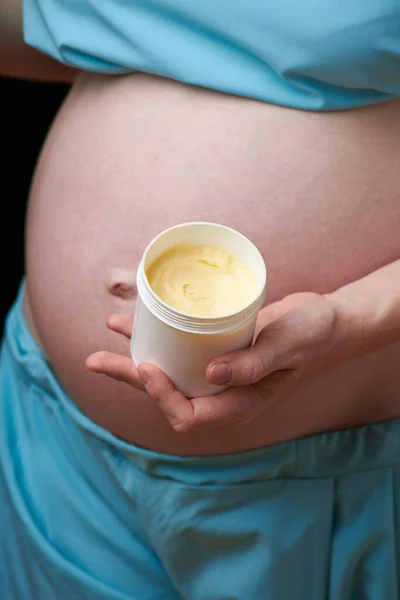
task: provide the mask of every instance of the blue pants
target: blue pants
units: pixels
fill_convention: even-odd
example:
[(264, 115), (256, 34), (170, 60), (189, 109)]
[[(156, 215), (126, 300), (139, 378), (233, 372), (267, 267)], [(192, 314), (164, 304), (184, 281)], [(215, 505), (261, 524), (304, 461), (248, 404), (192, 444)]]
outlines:
[(20, 296), (9, 314), (1, 352), (0, 373), (0, 592), (1, 600), (243, 600), (397, 600), (400, 593), (400, 421), (325, 434), (243, 453), (206, 457), (181, 457), (156, 453), (123, 442), (87, 419), (66, 395), (29, 332), (23, 317)]

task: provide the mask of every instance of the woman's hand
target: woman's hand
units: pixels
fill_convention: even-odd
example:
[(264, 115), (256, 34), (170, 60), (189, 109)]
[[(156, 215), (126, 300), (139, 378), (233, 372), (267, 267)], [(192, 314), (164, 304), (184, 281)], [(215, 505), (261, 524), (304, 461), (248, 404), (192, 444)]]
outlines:
[[(233, 352), (217, 358), (208, 365), (206, 375), (211, 383), (230, 387), (218, 395), (188, 399), (175, 389), (165, 374), (152, 364), (142, 364), (137, 369), (130, 358), (106, 352), (98, 352), (89, 356), (86, 362), (87, 369), (126, 383), (140, 390), (145, 390), (157, 402), (176, 432), (187, 432), (200, 428), (229, 423), (248, 423), (274, 403), (279, 401), (295, 386), (309, 382), (355, 355), (358, 327), (354, 327), (353, 318), (345, 307), (326, 297), (311, 293), (302, 293), (289, 296), (260, 310), (256, 331), (255, 342), (250, 348)], [(132, 327), (132, 315), (114, 314), (107, 319), (107, 327), (129, 338)]]

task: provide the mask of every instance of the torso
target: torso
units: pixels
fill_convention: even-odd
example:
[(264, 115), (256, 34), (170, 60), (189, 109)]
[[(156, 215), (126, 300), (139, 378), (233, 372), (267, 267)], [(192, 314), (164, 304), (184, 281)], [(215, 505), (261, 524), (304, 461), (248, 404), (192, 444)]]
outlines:
[(29, 324), (65, 388), (82, 411), (99, 424), (125, 440), (157, 450), (179, 454), (197, 454), (239, 451), (322, 431), (358, 425), (400, 415), (399, 344), (341, 368), (306, 388), (300, 389), (252, 423), (184, 435), (173, 432), (159, 410), (145, 394), (84, 370), (85, 358), (94, 351), (105, 349), (129, 354), (128, 342), (105, 328), (105, 318), (111, 312), (133, 312), (135, 303), (135, 271), (146, 243), (164, 228), (184, 221), (209, 220), (232, 226), (251, 238), (261, 250), (268, 268), (268, 302), (297, 291), (328, 292), (400, 257), (400, 174), (397, 157), (400, 153), (400, 100), (343, 112), (313, 113), (288, 109), (142, 75), (114, 76), (83, 75), (78, 79), (56, 119), (41, 154), (32, 186), (27, 225), (27, 290), (24, 309)]

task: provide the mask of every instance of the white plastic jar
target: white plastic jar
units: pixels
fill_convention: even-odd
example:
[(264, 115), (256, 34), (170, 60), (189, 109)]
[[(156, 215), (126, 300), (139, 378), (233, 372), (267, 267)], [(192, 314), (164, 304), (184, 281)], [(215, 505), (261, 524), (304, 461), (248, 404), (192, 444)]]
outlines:
[[(137, 272), (137, 284), (138, 294), (135, 317), (131, 340), (131, 355), (135, 364), (152, 363), (165, 372), (176, 388), (188, 397), (204, 396), (221, 392), (225, 388), (210, 384), (205, 375), (207, 365), (212, 359), (231, 351), (248, 347), (252, 343), (257, 315), (265, 300), (267, 275), (265, 263), (259, 251), (251, 241), (236, 230), (215, 223), (203, 222), (193, 222), (176, 225), (162, 232), (151, 241), (145, 250)], [(250, 268), (258, 284), (258, 290), (251, 302), (236, 312), (216, 317), (203, 317), (186, 314), (175, 309), (165, 303), (155, 294), (147, 279), (146, 270), (155, 259), (170, 248), (184, 243), (216, 246), (233, 254)]]

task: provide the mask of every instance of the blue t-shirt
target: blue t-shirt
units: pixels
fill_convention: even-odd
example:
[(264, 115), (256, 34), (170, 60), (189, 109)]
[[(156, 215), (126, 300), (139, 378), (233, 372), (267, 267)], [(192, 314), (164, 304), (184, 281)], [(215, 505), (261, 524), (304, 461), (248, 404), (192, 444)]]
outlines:
[(400, 96), (400, 0), (24, 0), (24, 30), (27, 43), (64, 63), (84, 70), (105, 73), (148, 72), (192, 84), (285, 106), (308, 110), (334, 110), (370, 104)]

